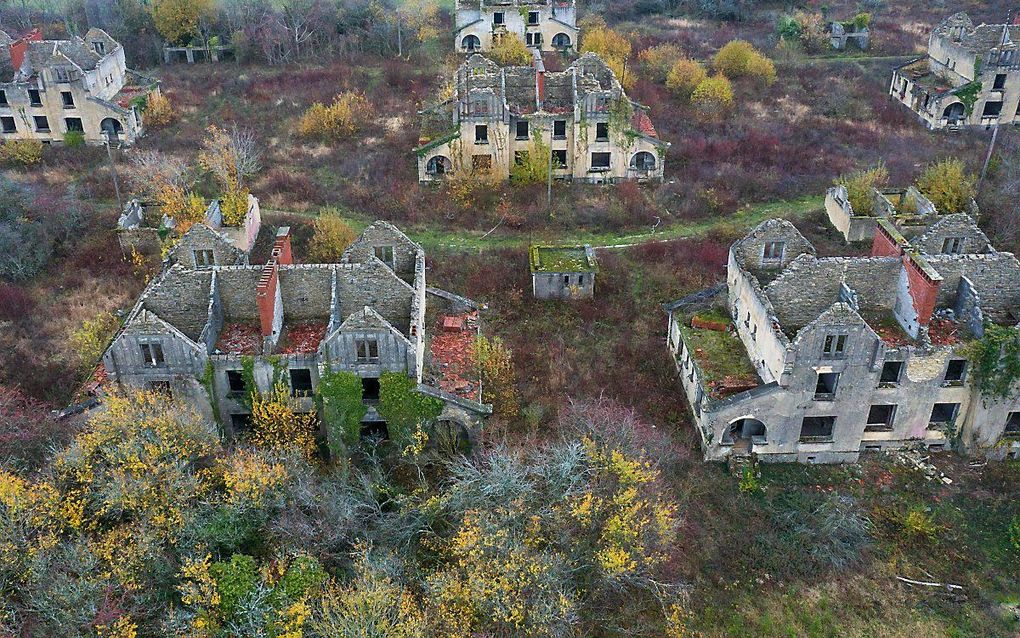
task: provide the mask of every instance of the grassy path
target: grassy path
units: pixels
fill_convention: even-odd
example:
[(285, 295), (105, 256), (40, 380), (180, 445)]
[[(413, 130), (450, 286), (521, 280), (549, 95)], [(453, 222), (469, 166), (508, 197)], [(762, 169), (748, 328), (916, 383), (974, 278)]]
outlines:
[[(432, 229), (423, 227), (412, 227), (404, 229), (410, 237), (427, 248), (438, 248), (476, 251), (501, 248), (525, 246), (534, 242), (562, 244), (590, 244), (597, 248), (620, 249), (650, 243), (663, 242), (705, 235), (718, 228), (729, 226), (748, 228), (768, 218), (775, 217), (799, 217), (821, 208), (823, 202), (817, 195), (793, 200), (752, 204), (743, 207), (733, 214), (696, 222), (681, 222), (669, 224), (643, 232), (630, 231), (625, 233), (574, 231), (556, 233), (539, 231), (528, 233), (506, 232), (499, 228), (487, 235), (484, 231)], [(265, 214), (294, 215), (307, 218), (316, 217), (315, 213), (303, 213), (265, 208)], [(369, 223), (361, 219), (351, 219), (351, 224), (357, 232)]]

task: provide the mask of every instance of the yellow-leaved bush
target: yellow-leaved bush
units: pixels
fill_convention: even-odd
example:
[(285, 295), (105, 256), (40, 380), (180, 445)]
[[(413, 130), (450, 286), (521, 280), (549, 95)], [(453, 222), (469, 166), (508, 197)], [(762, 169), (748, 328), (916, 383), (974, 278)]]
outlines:
[(336, 96), (331, 104), (313, 103), (302, 115), (298, 124), (298, 133), (305, 137), (333, 141), (348, 138), (356, 133), (370, 114), (370, 105), (367, 99), (361, 94), (349, 91), (344, 91)]

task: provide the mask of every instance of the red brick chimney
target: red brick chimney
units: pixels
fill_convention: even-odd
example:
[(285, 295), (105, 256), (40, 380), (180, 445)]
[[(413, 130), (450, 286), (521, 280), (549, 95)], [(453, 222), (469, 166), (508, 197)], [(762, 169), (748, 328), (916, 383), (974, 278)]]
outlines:
[(902, 235), (891, 223), (884, 219), (878, 219), (872, 245), (871, 257), (893, 257), (902, 255), (907, 245), (906, 239)]
[(903, 265), (908, 281), (909, 292), (917, 318), (918, 324), (922, 326), (928, 326), (935, 308), (942, 278), (923, 258), (918, 255), (908, 252), (903, 255)]
[(10, 57), (15, 71), (20, 69), (24, 60), (25, 54), (31, 41), (42, 41), (42, 35), (40, 29), (36, 28), (16, 40), (9, 45)]
[(260, 324), (263, 337), (272, 338), (276, 328), (278, 307), (282, 311), (279, 307), (278, 274), (278, 265), (276, 259), (272, 257), (264, 267), (257, 284), (256, 295), (256, 300), (259, 313)]
[(291, 240), (291, 233), (289, 225), (278, 228), (271, 253), (272, 256), (279, 265), (291, 265), (294, 263), (292, 255)]

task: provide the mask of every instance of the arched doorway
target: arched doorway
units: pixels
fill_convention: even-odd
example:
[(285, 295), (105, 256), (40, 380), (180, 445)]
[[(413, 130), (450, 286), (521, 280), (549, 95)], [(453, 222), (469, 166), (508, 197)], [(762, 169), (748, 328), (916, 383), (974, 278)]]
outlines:
[(468, 429), (462, 422), (451, 419), (439, 419), (432, 424), (430, 442), (438, 452), (445, 456), (450, 456), (467, 454), (470, 450), (471, 442)]
[(651, 153), (646, 151), (642, 151), (635, 154), (630, 161), (630, 168), (643, 171), (653, 171), (656, 167), (656, 157)]
[(728, 428), (723, 437), (723, 443), (733, 444), (734, 452), (750, 452), (752, 444), (756, 438), (761, 442), (766, 437), (767, 431), (766, 427), (763, 422), (753, 418), (747, 417), (734, 420), (729, 424)]
[(480, 49), (481, 45), (480, 40), (477, 36), (473, 35), (466, 35), (462, 40), (462, 48), (467, 51), (475, 51)]
[(965, 105), (961, 102), (956, 102), (949, 105), (944, 109), (943, 118), (947, 119), (951, 123), (955, 123), (965, 118)]
[(108, 117), (101, 121), (101, 130), (104, 136), (110, 138), (118, 139), (123, 130), (123, 124), (117, 119)]
[(558, 33), (553, 37), (552, 42), (553, 47), (557, 49), (563, 50), (569, 48), (571, 45), (571, 40), (568, 34), (564, 33)]
[(426, 166), (426, 173), (431, 176), (437, 177), (441, 177), (451, 172), (452, 166), (451, 160), (444, 156), (438, 155), (429, 159)]

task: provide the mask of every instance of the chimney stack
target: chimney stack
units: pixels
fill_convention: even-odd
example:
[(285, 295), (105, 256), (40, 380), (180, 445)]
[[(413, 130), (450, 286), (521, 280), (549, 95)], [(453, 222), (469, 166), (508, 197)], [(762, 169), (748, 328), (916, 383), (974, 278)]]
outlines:
[(269, 346), (263, 349), (267, 352), (274, 345), (282, 328), (282, 298), (280, 293), (278, 264), (275, 258), (271, 258), (268, 263), (264, 266), (257, 283), (256, 294), (256, 300), (259, 316), (262, 336), (269, 342)]
[(292, 255), (291, 240), (291, 233), (289, 225), (278, 228), (271, 253), (273, 259), (280, 265), (291, 265), (294, 263)]

